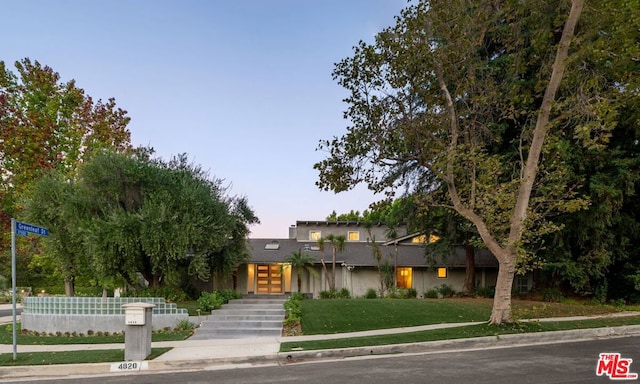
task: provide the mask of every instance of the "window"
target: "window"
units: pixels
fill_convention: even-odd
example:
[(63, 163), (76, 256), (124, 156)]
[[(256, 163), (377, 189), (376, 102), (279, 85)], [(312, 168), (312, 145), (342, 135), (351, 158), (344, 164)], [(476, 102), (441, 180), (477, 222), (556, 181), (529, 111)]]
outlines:
[(359, 232), (357, 231), (349, 231), (348, 234), (348, 241), (359, 241)]
[(416, 236), (411, 239), (411, 242), (415, 244), (416, 243), (422, 244), (426, 242), (426, 235), (423, 234), (423, 235)]
[(529, 292), (529, 280), (528, 276), (516, 275), (514, 280), (514, 284), (516, 292), (520, 293), (524, 293)]
[(278, 241), (274, 240), (269, 243), (266, 244), (264, 248), (266, 250), (277, 250), (279, 249), (279, 245)]
[(398, 267), (397, 270), (397, 287), (399, 288), (403, 288), (408, 289), (412, 288), (412, 268), (408, 267)]
[(318, 241), (321, 239), (321, 231), (309, 231), (309, 240)]
[(441, 279), (447, 278), (447, 268), (445, 267), (438, 267), (437, 270), (437, 278), (443, 278)]

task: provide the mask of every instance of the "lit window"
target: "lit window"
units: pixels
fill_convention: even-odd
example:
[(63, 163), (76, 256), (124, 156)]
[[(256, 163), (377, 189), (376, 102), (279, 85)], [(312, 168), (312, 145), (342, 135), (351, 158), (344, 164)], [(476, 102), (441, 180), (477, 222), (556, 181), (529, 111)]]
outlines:
[(359, 241), (359, 232), (357, 231), (349, 231), (348, 234), (348, 241)]
[(440, 240), (440, 236), (434, 234), (430, 234), (429, 239), (429, 243), (434, 243)]
[(412, 268), (408, 267), (398, 267), (397, 270), (397, 276), (396, 274), (397, 282), (397, 287), (399, 288), (403, 288), (408, 289), (412, 288)]
[(421, 244), (426, 242), (426, 235), (423, 234), (423, 235), (416, 236), (411, 239), (411, 242), (414, 243), (419, 243)]
[(321, 231), (309, 231), (309, 240), (318, 241), (321, 239)]
[(440, 278), (447, 278), (447, 268), (445, 267), (440, 267), (438, 268), (437, 269), (437, 277)]

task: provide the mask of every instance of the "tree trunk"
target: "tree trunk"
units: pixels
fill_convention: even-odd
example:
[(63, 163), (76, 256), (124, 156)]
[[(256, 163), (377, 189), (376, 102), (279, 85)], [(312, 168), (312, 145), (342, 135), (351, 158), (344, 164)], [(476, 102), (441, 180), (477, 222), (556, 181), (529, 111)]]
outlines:
[(511, 260), (503, 260), (499, 261), (499, 268), (495, 292), (492, 313), (488, 324), (500, 324), (513, 322), (511, 306), (511, 295), (515, 272), (515, 253), (512, 257), (507, 257)]
[(331, 280), (330, 291), (335, 291), (336, 287), (336, 254), (337, 252), (334, 247), (332, 254), (332, 275)]
[(75, 296), (75, 278), (74, 276), (70, 276), (66, 278), (65, 279), (64, 284), (65, 290), (65, 294), (67, 297), (71, 297)]
[(465, 242), (466, 267), (465, 270), (465, 279), (463, 289), (463, 291), (468, 292), (473, 292), (475, 289), (475, 248), (469, 242), (468, 237)]

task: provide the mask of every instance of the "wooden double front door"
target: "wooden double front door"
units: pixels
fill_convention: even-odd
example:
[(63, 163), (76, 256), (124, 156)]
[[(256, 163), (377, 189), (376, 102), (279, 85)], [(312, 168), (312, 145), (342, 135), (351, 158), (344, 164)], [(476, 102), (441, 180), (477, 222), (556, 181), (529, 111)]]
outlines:
[(282, 269), (280, 265), (276, 264), (257, 264), (257, 279), (256, 294), (283, 294), (283, 284)]

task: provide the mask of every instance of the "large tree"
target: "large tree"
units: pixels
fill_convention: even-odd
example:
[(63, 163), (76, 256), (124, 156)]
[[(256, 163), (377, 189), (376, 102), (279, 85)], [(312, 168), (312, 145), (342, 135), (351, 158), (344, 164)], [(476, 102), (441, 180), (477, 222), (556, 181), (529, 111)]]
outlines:
[[(473, 224), (486, 246), (498, 259), (499, 269), (491, 323), (511, 322), (511, 289), (518, 262), (526, 258), (526, 245), (534, 237), (557, 230), (558, 226), (543, 219), (549, 214), (585, 208), (587, 200), (576, 195), (574, 188), (581, 182), (568, 171), (559, 137), (568, 137), (583, 145), (604, 145), (616, 121), (616, 111), (622, 99), (638, 96), (637, 79), (626, 70), (638, 56), (638, 8), (626, 1), (602, 1), (583, 8), (583, 0), (514, 2), (512, 1), (423, 1), (404, 10), (395, 25), (379, 33), (374, 44), (361, 43), (354, 48), (354, 55), (336, 64), (334, 76), (349, 92), (345, 116), (352, 124), (344, 136), (321, 142), (320, 149), (329, 151), (329, 157), (314, 166), (320, 171), (319, 187), (336, 191), (346, 190), (363, 181), (376, 192), (401, 187), (428, 192), (435, 197), (432, 203), (450, 207)], [(630, 17), (619, 18), (621, 12)]]
[[(117, 107), (113, 98), (107, 101), (95, 100), (78, 87), (74, 80), (62, 82), (59, 74), (49, 67), (28, 59), (15, 62), (17, 73), (13, 73), (4, 62), (0, 60), (0, 240), (0, 249), (7, 247), (10, 230), (9, 225), (11, 217), (20, 217), (21, 208), (20, 201), (38, 179), (53, 169), (69, 178), (73, 177), (82, 161), (92, 153), (103, 148), (109, 148), (120, 151), (130, 147), (130, 134), (126, 127), (130, 120), (125, 111)], [(8, 267), (10, 263), (1, 263)]]
[[(248, 225), (257, 221), (245, 198), (227, 196), (221, 180), (212, 178), (198, 166), (189, 163), (183, 154), (168, 162), (158, 159), (152, 159), (147, 151), (124, 152), (102, 151), (83, 164), (76, 180), (44, 178), (36, 184), (36, 192), (27, 204), (30, 217), (39, 218), (50, 227), (50, 241), (45, 242), (44, 252), (50, 253), (66, 281), (74, 279), (75, 266), (87, 266), (96, 281), (105, 282), (123, 279), (132, 287), (140, 287), (139, 274), (152, 289), (164, 286), (179, 286), (186, 281), (185, 277), (208, 279), (212, 271), (229, 271), (247, 257), (245, 248)], [(55, 192), (56, 199), (48, 199), (45, 192), (48, 187)]]

